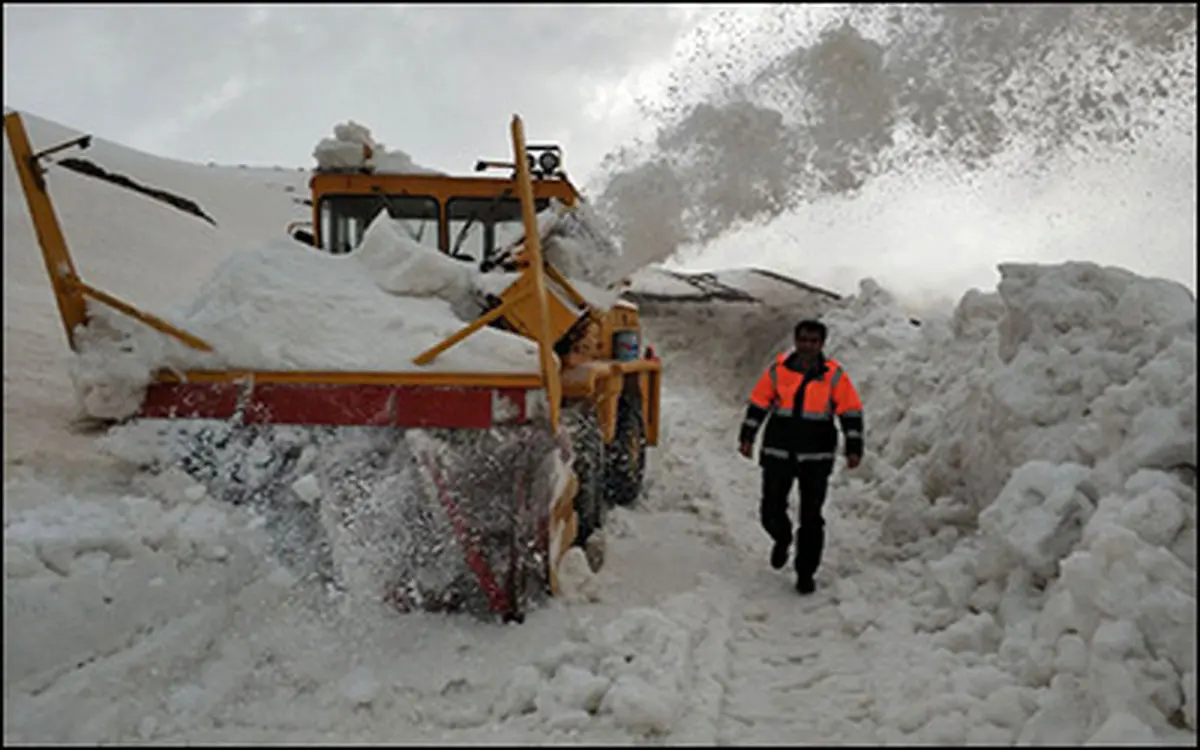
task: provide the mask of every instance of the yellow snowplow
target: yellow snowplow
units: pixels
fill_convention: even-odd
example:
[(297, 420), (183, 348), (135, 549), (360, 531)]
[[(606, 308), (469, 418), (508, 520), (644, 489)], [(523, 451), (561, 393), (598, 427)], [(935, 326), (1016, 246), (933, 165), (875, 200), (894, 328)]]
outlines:
[[(381, 211), (413, 230), (414, 239), (488, 271), (507, 272), (514, 279), (491, 297), (478, 318), (416, 358), (412, 369), (402, 372), (215, 370), (157, 371), (134, 420), (178, 424), (219, 425), (229, 450), (245, 454), (250, 441), (277, 427), (310, 429), (325, 436), (320, 456), (334, 455), (328, 447), (351, 435), (363, 446), (353, 459), (328, 459), (318, 474), (323, 513), (351, 519), (368, 473), (376, 483), (374, 514), (394, 512), (398, 518), (383, 524), (372, 548), (400, 550), (384, 595), (402, 609), (470, 609), (472, 601), (507, 619), (521, 619), (530, 598), (560, 591), (559, 568), (571, 546), (582, 546), (593, 570), (603, 563), (602, 529), (607, 506), (632, 503), (641, 492), (646, 447), (658, 445), (661, 363), (642, 345), (637, 306), (621, 301), (601, 308), (544, 258), (537, 215), (554, 201), (570, 210), (583, 200), (559, 166), (559, 149), (526, 145), (521, 118), (512, 117), (512, 163), (480, 162), (475, 169), (506, 168), (508, 175), (377, 174), (368, 169), (315, 172), (310, 181), (313, 210), (312, 230), (295, 235), (318, 249), (337, 254), (351, 252)], [(210, 343), (83, 281), (76, 272), (46, 187), (44, 157), (72, 146), (88, 147), (88, 137), (34, 153), (19, 113), (5, 114), (4, 125), (70, 346), (78, 352), (78, 331), (89, 324), (89, 303), (109, 306), (192, 348), (209, 352)], [(489, 325), (537, 342), (539, 368), (526, 373), (439, 371), (439, 355)], [(405, 471), (420, 473), (427, 492), (398, 488), (379, 509), (380, 486)], [(194, 476), (212, 476), (221, 457), (194, 449), (188, 466)], [(407, 461), (395, 464), (395, 446), (402, 444)]]

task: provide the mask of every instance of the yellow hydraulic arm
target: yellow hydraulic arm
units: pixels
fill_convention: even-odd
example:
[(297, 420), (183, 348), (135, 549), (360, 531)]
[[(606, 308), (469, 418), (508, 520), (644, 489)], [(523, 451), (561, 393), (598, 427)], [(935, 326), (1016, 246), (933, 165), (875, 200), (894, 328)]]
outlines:
[[(525, 232), (524, 252), (529, 261), (525, 274), (526, 287), (443, 341), (419, 355), (413, 362), (418, 365), (428, 364), (440, 354), (482, 328), (499, 319), (532, 296), (536, 306), (533, 335), (538, 343), (541, 373), (549, 408), (551, 433), (557, 435), (562, 395), (562, 383), (553, 348), (554, 344), (550, 324), (550, 309), (547, 295), (546, 270), (543, 262), (529, 162), (522, 119), (514, 114), (511, 125), (511, 133), (514, 152), (516, 176)], [(563, 278), (562, 281), (574, 298), (583, 299)], [(554, 271), (555, 277), (561, 279), (561, 275)]]
[(84, 282), (77, 273), (58, 220), (49, 197), (41, 160), (52, 154), (74, 146), (86, 148), (90, 145), (91, 136), (84, 136), (37, 153), (33, 152), (24, 124), (17, 112), (4, 114), (4, 128), (50, 279), (69, 345), (73, 351), (78, 351), (75, 339), (75, 329), (87, 323), (89, 318), (85, 298), (89, 297), (136, 319), (201, 351), (211, 351), (211, 347), (201, 339), (177, 328), (162, 319), (139, 310), (108, 293)]

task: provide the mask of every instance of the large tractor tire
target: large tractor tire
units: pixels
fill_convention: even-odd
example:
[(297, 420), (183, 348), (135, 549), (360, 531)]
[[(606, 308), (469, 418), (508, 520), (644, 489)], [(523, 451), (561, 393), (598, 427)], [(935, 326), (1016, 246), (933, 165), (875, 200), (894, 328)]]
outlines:
[(574, 457), (572, 468), (580, 485), (575, 500), (575, 508), (579, 522), (575, 545), (584, 549), (590, 568), (595, 572), (603, 565), (604, 547), (602, 531), (605, 521), (607, 502), (605, 494), (606, 450), (601, 429), (594, 412), (589, 405), (564, 410), (564, 425), (570, 435)]
[(607, 450), (605, 478), (605, 491), (608, 502), (616, 505), (629, 506), (635, 503), (642, 491), (645, 471), (646, 441), (641, 400), (637, 395), (623, 394), (618, 405), (614, 440)]

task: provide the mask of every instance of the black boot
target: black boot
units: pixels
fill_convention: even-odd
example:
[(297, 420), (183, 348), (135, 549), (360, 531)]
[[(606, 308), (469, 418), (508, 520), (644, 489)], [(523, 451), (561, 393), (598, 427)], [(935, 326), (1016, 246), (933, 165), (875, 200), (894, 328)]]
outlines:
[(811, 595), (815, 590), (815, 581), (813, 577), (800, 575), (797, 579), (796, 589), (800, 595)]
[(787, 562), (790, 542), (775, 542), (771, 551), (770, 562), (772, 568), (776, 570), (782, 569)]

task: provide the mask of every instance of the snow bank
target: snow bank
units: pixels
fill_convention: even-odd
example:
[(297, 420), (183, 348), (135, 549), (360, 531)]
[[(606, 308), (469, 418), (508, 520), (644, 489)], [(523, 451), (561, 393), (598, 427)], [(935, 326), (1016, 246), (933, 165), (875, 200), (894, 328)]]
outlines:
[(408, 153), (401, 150), (388, 150), (382, 143), (375, 141), (369, 128), (352, 120), (335, 126), (332, 138), (327, 137), (318, 142), (313, 153), (319, 171), (346, 171), (369, 170), (381, 173), (408, 174), (441, 174), (437, 171), (416, 164)]
[(712, 744), (717, 740), (715, 727), (721, 691), (718, 684), (725, 674), (734, 591), (719, 581), (709, 580), (696, 591), (670, 597), (658, 606), (629, 609), (603, 627), (579, 622), (565, 641), (544, 651), (531, 662), (514, 669), (508, 682), (491, 709), (494, 718), (552, 731), (578, 731), (583, 729), (620, 727), (636, 737), (656, 736), (689, 743)]
[(1178, 738), (1180, 730), (1195, 732), (1195, 633), (1196, 309), (1194, 297), (1182, 286), (1084, 262), (1049, 266), (1004, 264), (996, 293), (967, 292), (950, 315), (931, 316), (915, 326), (902, 317), (890, 295), (869, 280), (843, 306), (827, 315), (831, 351), (848, 369), (867, 404), (868, 455), (856, 477), (834, 480), (857, 495), (877, 491), (880, 501), (866, 513), (882, 520), (880, 538), (889, 554), (925, 560), (939, 613), (932, 615), (945, 648), (985, 655), (1037, 694), (1037, 705), (1011, 738), (1022, 743), (1079, 743), (1125, 737)]

